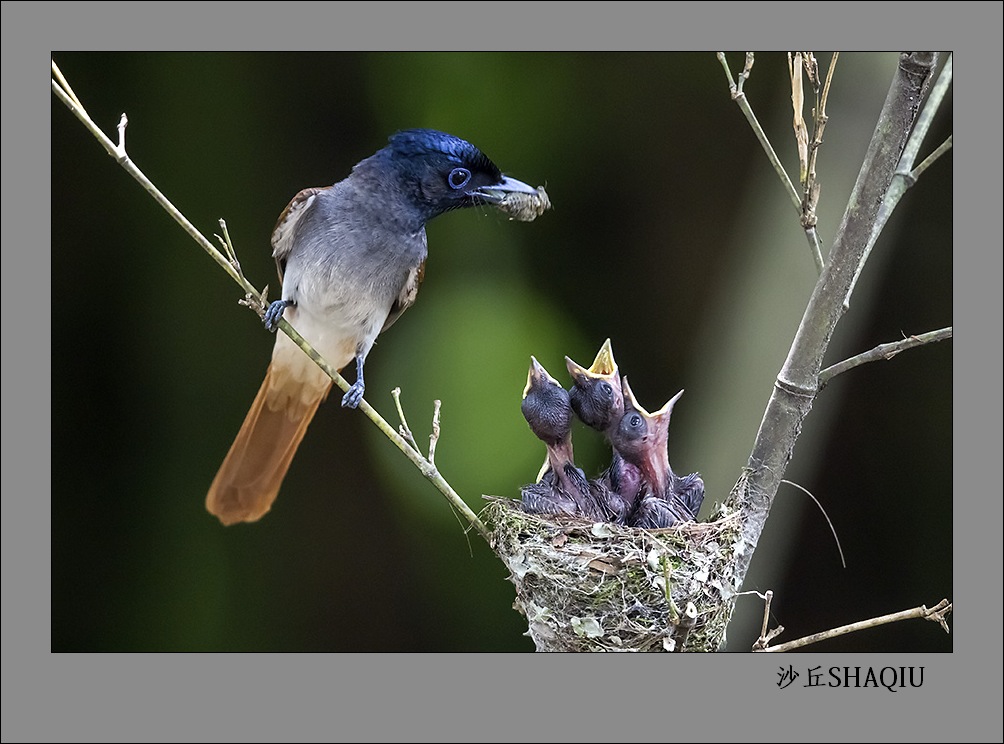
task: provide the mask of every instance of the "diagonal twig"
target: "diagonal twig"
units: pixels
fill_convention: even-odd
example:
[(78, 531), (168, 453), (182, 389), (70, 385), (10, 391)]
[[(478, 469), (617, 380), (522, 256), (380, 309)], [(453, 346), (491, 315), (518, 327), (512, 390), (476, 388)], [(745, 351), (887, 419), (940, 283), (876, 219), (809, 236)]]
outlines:
[(801, 211), (801, 201), (797, 192), (755, 115), (743, 90), (743, 82), (748, 78), (755, 58), (752, 52), (746, 53), (746, 64), (737, 84), (733, 79), (731, 72), (723, 52), (718, 52), (717, 57), (724, 69), (730, 86), (731, 95), (747, 119), (790, 199), (797, 210)]
[(899, 341), (879, 345), (868, 351), (837, 363), (822, 370), (819, 374), (818, 380), (820, 389), (835, 376), (861, 365), (874, 361), (889, 360), (901, 352), (919, 346), (952, 338), (953, 334), (953, 327), (948, 327), (916, 336), (912, 335)]
[[(801, 217), (802, 211), (802, 200), (789, 177), (756, 117), (743, 91), (743, 84), (748, 78), (753, 65), (754, 57), (752, 52), (746, 52), (746, 63), (737, 83), (734, 79), (723, 52), (717, 52), (716, 55), (726, 74), (732, 96), (749, 123), (797, 212)], [(820, 243), (814, 226), (806, 229), (806, 234), (817, 271), (821, 273), (823, 265)]]
[(945, 618), (952, 612), (953, 604), (944, 599), (934, 607), (930, 609), (923, 605), (912, 609), (846, 625), (775, 646), (762, 648), (753, 648), (759, 652), (785, 652), (850, 633), (908, 619), (923, 619), (938, 623), (946, 633), (951, 632)]

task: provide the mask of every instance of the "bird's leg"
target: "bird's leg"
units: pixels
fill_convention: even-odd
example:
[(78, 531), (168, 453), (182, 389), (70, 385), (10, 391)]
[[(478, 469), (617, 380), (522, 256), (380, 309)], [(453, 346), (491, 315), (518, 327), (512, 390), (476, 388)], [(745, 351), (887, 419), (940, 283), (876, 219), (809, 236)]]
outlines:
[(270, 304), (265, 313), (263, 318), (264, 324), (267, 330), (273, 333), (277, 331), (279, 322), (287, 306), (295, 306), (295, 301), (291, 300), (276, 300)]
[(356, 380), (350, 388), (344, 395), (341, 402), (342, 407), (353, 408), (357, 408), (363, 397), (365, 388), (364, 377), (364, 361), (366, 352), (361, 349), (357, 349), (357, 353), (355, 358), (356, 364)]

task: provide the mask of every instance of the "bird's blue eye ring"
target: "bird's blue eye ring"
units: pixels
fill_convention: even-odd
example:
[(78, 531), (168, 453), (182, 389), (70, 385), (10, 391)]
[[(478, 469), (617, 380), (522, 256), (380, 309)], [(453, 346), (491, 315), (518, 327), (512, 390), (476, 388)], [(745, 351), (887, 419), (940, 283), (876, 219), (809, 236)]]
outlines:
[(452, 170), (448, 177), (448, 182), (451, 188), (458, 190), (464, 188), (469, 182), (471, 178), (471, 173), (467, 168), (457, 167)]

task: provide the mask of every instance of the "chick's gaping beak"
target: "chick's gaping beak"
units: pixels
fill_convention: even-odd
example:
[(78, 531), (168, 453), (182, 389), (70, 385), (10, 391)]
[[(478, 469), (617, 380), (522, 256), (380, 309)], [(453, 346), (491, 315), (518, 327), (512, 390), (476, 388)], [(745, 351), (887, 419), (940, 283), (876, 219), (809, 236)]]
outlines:
[(618, 369), (613, 356), (611, 343), (608, 337), (598, 352), (589, 370), (592, 374), (608, 377), (613, 375)]
[(681, 390), (675, 395), (661, 408), (653, 413), (649, 413), (636, 399), (625, 376), (622, 381), (622, 385), (625, 404), (631, 406), (641, 414), (648, 421), (665, 421), (668, 428), (668, 421), (675, 405), (682, 396), (685, 390)]
[(618, 368), (613, 357), (610, 341), (608, 338), (597, 354), (589, 369), (584, 368), (569, 357), (565, 356), (566, 366), (570, 375), (580, 384), (585, 385), (589, 379), (604, 379), (608, 381), (614, 381)]
[(548, 373), (546, 369), (538, 362), (534, 356), (531, 356), (531, 365), (528, 372), (527, 382), (523, 392), (524, 400), (533, 388), (540, 388), (543, 384), (548, 384), (560, 387), (560, 383)]

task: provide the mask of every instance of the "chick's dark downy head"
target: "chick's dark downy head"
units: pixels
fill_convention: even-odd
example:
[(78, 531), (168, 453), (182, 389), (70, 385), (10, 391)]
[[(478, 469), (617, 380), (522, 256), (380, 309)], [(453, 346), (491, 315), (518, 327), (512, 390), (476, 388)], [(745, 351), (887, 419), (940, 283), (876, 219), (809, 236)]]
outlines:
[(537, 189), (507, 176), (476, 146), (458, 137), (433, 129), (411, 129), (398, 132), (390, 137), (388, 145), (356, 166), (357, 171), (388, 179), (404, 198), (404, 208), (412, 211), (422, 224), (447, 211), (482, 204), (499, 205), (507, 194), (520, 193), (537, 195)]
[(582, 367), (566, 356), (566, 366), (573, 380), (573, 385), (569, 392), (571, 405), (575, 413), (584, 424), (599, 431), (606, 431), (618, 421), (624, 409), (621, 378), (612, 351), (610, 339), (607, 339), (597, 354), (591, 366), (587, 369)]
[(662, 495), (666, 493), (672, 478), (667, 449), (670, 418), (675, 404), (683, 394), (682, 390), (655, 413), (649, 413), (637, 401), (625, 376), (623, 380), (624, 413), (617, 426), (611, 430), (611, 441), (618, 454), (626, 461), (639, 469), (643, 480), (654, 495)]
[(547, 444), (555, 445), (566, 440), (569, 436), (572, 424), (572, 412), (567, 392), (539, 363), (535, 358), (531, 356), (531, 364), (521, 406), (521, 410), (531, 429), (536, 436)]

